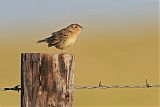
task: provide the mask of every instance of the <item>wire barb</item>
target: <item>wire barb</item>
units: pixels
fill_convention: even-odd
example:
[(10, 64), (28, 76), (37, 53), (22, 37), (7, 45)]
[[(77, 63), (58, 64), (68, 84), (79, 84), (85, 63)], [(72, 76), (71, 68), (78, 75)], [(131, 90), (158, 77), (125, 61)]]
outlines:
[(146, 87), (148, 88), (153, 87), (149, 85), (151, 84), (148, 84), (147, 78), (145, 82), (146, 82)]
[(98, 85), (99, 86), (103, 86), (101, 84), (101, 80)]

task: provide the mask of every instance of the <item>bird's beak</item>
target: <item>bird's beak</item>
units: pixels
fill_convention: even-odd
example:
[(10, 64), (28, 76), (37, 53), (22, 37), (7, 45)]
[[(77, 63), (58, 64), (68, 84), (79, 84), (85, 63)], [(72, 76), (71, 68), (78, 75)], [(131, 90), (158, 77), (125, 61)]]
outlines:
[(85, 29), (81, 26), (80, 27), (81, 29)]

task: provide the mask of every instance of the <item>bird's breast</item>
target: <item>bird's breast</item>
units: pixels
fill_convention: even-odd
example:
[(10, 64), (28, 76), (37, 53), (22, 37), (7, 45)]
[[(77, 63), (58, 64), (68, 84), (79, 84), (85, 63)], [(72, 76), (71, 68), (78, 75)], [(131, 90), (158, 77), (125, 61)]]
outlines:
[(77, 38), (77, 35), (69, 37), (68, 37), (65, 42), (64, 45), (66, 47), (68, 47), (74, 44)]

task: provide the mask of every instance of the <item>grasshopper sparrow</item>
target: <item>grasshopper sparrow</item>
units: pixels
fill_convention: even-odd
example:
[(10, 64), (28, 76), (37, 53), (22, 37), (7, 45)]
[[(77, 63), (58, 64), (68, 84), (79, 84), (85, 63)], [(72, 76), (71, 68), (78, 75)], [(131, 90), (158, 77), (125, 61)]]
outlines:
[(61, 50), (65, 49), (65, 48), (70, 46), (73, 45), (77, 38), (79, 34), (83, 27), (82, 27), (78, 24), (72, 24), (67, 27), (56, 32), (54, 32), (53, 31), (52, 36), (49, 37), (38, 41), (36, 42), (39, 43), (43, 42), (48, 43), (48, 47), (54, 46), (58, 49), (62, 49)]

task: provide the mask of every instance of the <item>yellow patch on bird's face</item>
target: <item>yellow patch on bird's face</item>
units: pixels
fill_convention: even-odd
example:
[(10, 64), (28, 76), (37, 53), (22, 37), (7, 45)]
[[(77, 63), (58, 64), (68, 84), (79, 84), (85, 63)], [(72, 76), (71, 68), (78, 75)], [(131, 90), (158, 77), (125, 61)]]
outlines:
[(80, 32), (80, 30), (76, 29), (74, 31), (73, 29), (70, 33), (70, 35), (74, 36), (78, 36), (78, 35)]

